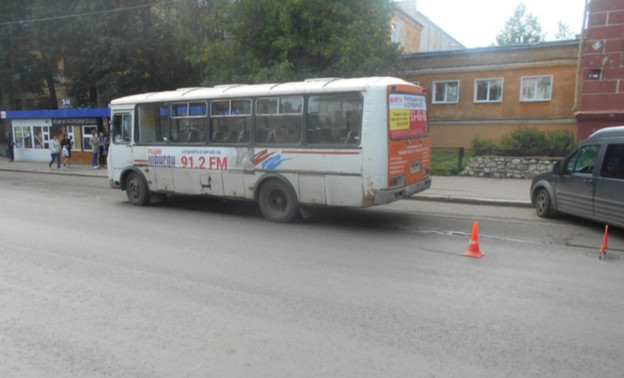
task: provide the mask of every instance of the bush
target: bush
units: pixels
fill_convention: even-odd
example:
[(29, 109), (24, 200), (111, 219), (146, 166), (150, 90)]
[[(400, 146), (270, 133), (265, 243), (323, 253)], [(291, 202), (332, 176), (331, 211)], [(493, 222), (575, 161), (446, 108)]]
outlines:
[(536, 128), (518, 128), (503, 136), (500, 145), (493, 140), (476, 137), (472, 140), (472, 151), (475, 156), (490, 154), (513, 156), (542, 156), (559, 157), (566, 156), (576, 145), (575, 137), (573, 133), (563, 130), (559, 130), (548, 132), (541, 131)]
[(562, 130), (555, 130), (557, 131), (547, 132), (545, 137), (546, 141), (546, 147), (544, 155), (554, 157), (565, 156), (575, 148), (577, 144), (575, 138), (574, 134), (568, 131)]
[(491, 154), (492, 152), (500, 149), (497, 143), (492, 139), (487, 139), (479, 137), (475, 137), (472, 141), (472, 149), (474, 156), (478, 156)]
[(504, 135), (501, 142), (502, 148), (509, 151), (508, 155), (517, 156), (529, 156), (542, 155), (546, 148), (546, 140), (545, 133), (535, 128), (518, 128), (509, 133)]

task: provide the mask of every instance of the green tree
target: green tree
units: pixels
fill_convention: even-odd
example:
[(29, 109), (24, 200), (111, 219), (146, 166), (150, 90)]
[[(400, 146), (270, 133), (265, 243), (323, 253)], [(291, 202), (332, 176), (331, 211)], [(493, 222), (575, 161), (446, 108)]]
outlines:
[(327, 0), (237, 0), (230, 3), (224, 2), (219, 20), (211, 19), (214, 25), (223, 25), (224, 31), (220, 37), (207, 40), (192, 58), (195, 63), (203, 62), (205, 66), (205, 84), (229, 82), (259, 82), (292, 80), (318, 76), (346, 76), (369, 75), (383, 72), (401, 55), (398, 47), (390, 42), (388, 28), (391, 6), (389, 0), (347, 0), (339, 2)]
[(521, 3), (516, 6), (516, 7), (513, 15), (507, 20), (503, 29), (496, 37), (497, 45), (512, 45), (533, 44), (541, 42), (544, 38), (540, 24), (536, 16), (527, 12), (525, 4)]
[(234, 53), (235, 42), (231, 40), (229, 31), (233, 22), (230, 13), (232, 4), (232, 0), (205, 0), (189, 1), (181, 0), (178, 16), (178, 39), (184, 48), (186, 58), (196, 69), (201, 78), (201, 82), (208, 83), (223, 83), (231, 80), (230, 71), (234, 71), (232, 65), (239, 66), (243, 60)]
[(173, 6), (170, 1), (156, 0), (127, 1), (123, 0), (79, 0), (75, 13), (86, 15), (77, 18), (72, 28), (73, 43), (69, 46), (66, 56), (66, 77), (71, 79), (71, 93), (79, 98), (80, 104), (88, 106), (103, 106), (115, 97), (135, 93), (168, 89), (199, 84), (200, 75), (186, 59), (188, 46), (180, 38), (180, 20), (177, 7)]
[(48, 97), (47, 108), (56, 109), (58, 105), (57, 96), (57, 88), (63, 73), (60, 65), (66, 52), (66, 44), (69, 35), (67, 25), (72, 23), (71, 18), (67, 18), (67, 11), (71, 9), (75, 1), (71, 0), (57, 0), (53, 2), (40, 0), (33, 0), (30, 12), (30, 21), (26, 21), (31, 30), (30, 35), (29, 46), (32, 54), (36, 55), (39, 66), (39, 81), (43, 86)]
[(42, 67), (41, 60), (34, 47), (34, 36), (33, 25), (29, 22), (33, 6), (32, 2), (5, 1), (0, 3), (0, 104), (3, 109), (14, 109), (13, 95), (21, 91), (26, 91), (38, 94), (43, 94)]

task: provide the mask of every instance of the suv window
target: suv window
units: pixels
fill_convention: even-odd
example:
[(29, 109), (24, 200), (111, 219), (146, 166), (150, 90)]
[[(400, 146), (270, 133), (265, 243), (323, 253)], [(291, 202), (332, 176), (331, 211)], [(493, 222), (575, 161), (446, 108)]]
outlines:
[(600, 174), (603, 177), (622, 179), (624, 179), (624, 144), (609, 144), (607, 148), (604, 159), (601, 169)]
[(592, 173), (600, 150), (600, 145), (588, 145), (582, 147), (578, 150), (571, 156), (567, 160), (565, 165), (565, 169), (564, 173), (568, 174), (577, 173)]

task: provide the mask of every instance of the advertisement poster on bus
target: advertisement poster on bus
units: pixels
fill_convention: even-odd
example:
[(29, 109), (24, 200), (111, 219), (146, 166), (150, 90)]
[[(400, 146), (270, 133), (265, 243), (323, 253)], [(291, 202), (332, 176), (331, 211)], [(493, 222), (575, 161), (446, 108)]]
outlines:
[(396, 139), (423, 136), (427, 134), (427, 109), (425, 96), (410, 94), (390, 93), (388, 101), (389, 101), (390, 135), (392, 139)]

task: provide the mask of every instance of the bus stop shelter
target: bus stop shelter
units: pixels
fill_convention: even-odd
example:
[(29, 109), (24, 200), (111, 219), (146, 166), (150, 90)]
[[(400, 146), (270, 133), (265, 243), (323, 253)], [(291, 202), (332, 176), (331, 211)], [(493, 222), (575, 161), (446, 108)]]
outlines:
[(53, 136), (62, 134), (73, 141), (72, 158), (73, 163), (89, 163), (91, 159), (91, 147), (89, 143), (92, 130), (107, 132), (110, 113), (109, 108), (90, 108), (85, 109), (37, 110), (13, 111), (0, 111), (0, 118), (5, 119), (10, 122), (9, 131), (12, 135), (15, 142), (15, 161), (47, 162), (50, 160), (49, 143)]

